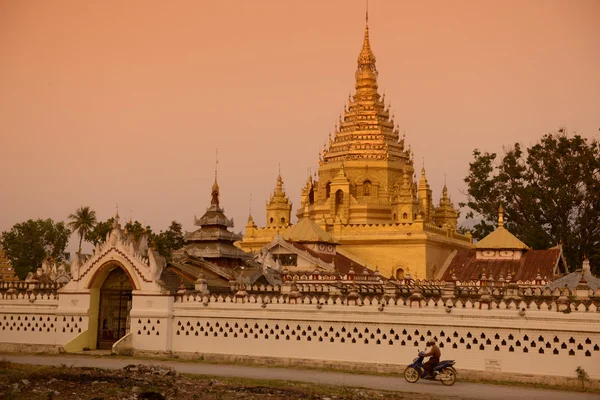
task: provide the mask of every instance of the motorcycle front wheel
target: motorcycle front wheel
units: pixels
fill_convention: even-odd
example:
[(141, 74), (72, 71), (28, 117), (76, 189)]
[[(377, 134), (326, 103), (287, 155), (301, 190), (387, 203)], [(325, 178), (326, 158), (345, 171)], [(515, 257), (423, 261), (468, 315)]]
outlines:
[(447, 386), (451, 386), (455, 383), (456, 379), (456, 371), (452, 368), (446, 368), (442, 371), (441, 376), (441, 382), (442, 384)]
[(419, 372), (413, 367), (407, 367), (404, 372), (404, 376), (406, 381), (410, 383), (414, 383), (418, 381), (419, 379)]

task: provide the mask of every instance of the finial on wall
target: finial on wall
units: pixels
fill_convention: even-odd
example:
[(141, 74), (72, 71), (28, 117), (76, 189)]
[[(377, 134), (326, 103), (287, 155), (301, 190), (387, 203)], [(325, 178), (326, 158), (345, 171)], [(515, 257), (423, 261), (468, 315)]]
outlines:
[(215, 183), (217, 180), (218, 164), (218, 148), (216, 148), (216, 152), (215, 167)]
[(503, 208), (501, 202), (498, 209), (498, 227), (500, 228), (504, 226), (504, 218), (503, 214), (504, 214)]

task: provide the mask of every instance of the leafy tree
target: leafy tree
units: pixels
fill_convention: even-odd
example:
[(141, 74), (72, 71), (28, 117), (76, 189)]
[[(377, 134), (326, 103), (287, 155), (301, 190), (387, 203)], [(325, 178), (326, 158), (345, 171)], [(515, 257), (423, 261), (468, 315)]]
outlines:
[(93, 229), (96, 224), (96, 213), (93, 209), (92, 211), (89, 206), (82, 206), (77, 209), (75, 213), (68, 216), (69, 219), (68, 226), (73, 232), (77, 232), (80, 238), (79, 243), (78, 252), (81, 252), (82, 244), (83, 239), (84, 239), (89, 231)]
[(85, 240), (91, 243), (95, 246), (99, 243), (103, 243), (106, 239), (106, 235), (112, 230), (112, 227), (114, 220), (112, 217), (107, 220), (102, 222), (98, 222), (90, 231), (86, 232)]
[[(94, 246), (99, 243), (103, 243), (106, 239), (107, 234), (112, 230), (113, 224), (115, 219), (112, 217), (107, 220), (96, 224), (95, 227), (86, 234), (86, 241), (91, 242)], [(153, 234), (150, 226), (143, 227), (139, 221), (131, 221), (125, 224), (124, 229), (130, 234), (132, 234), (135, 240), (139, 240), (141, 236), (145, 233), (151, 238)]]
[(172, 221), (168, 229), (164, 232), (162, 231), (158, 234), (152, 236), (152, 241), (157, 251), (163, 256), (168, 259), (171, 255), (171, 251), (179, 249), (184, 246), (184, 237), (182, 229), (182, 225), (176, 221)]
[(41, 266), (42, 262), (47, 258), (51, 258), (58, 263), (68, 260), (70, 257), (69, 253), (65, 251), (71, 232), (65, 225), (63, 221), (55, 223), (52, 219), (44, 219), (30, 220), (25, 222), (16, 224), (8, 231), (3, 232), (0, 236), (0, 244), (20, 279), (25, 279), (28, 273), (34, 271)]
[(498, 162), (496, 153), (481, 152), (477, 149), (473, 151), (474, 160), (470, 164), (470, 174), (464, 179), (468, 186), (466, 203), (459, 204), (470, 209), (465, 218), (478, 220), (472, 231), (474, 238), (481, 239), (493, 230), (497, 222), (497, 212), (499, 204), (503, 204), (506, 218), (505, 227), (533, 249), (545, 249), (561, 243), (568, 263), (571, 268), (580, 266), (585, 254), (597, 272), (600, 265), (600, 144), (594, 140), (588, 140), (578, 135), (571, 136), (561, 129), (557, 133), (547, 134), (541, 140), (524, 151), (519, 143), (505, 150)]
[[(184, 243), (184, 236), (181, 224), (173, 220), (166, 231), (161, 231), (157, 234), (153, 233), (151, 226), (144, 227), (139, 221), (129, 221), (124, 228), (135, 240), (139, 240), (143, 234), (148, 235), (149, 242), (153, 245), (160, 254), (166, 258), (170, 258), (171, 251), (183, 247)], [(115, 218), (111, 218), (106, 221), (97, 223), (95, 227), (86, 234), (86, 240), (95, 245), (104, 242), (108, 233), (112, 230), (112, 226)]]
[(132, 234), (135, 240), (139, 240), (143, 234), (147, 234), (149, 239), (152, 238), (153, 232), (152, 234), (152, 230), (150, 226), (143, 227), (143, 226), (140, 222), (136, 220), (135, 222), (129, 221), (125, 226), (125, 228), (129, 234)]

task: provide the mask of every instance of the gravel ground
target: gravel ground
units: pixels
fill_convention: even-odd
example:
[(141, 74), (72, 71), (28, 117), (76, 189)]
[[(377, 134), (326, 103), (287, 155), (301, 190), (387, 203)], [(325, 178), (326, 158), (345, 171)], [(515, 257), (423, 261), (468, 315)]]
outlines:
[(225, 378), (215, 378), (199, 376), (190, 376), (179, 374), (169, 366), (133, 364), (117, 370), (106, 370), (95, 368), (75, 368), (65, 365), (58, 367), (15, 364), (7, 361), (0, 361), (0, 399), (39, 400), (69, 399), (76, 400), (105, 400), (120, 399), (135, 400), (139, 399), (156, 400), (168, 399), (189, 400), (206, 400), (210, 399), (229, 400), (238, 399), (333, 400), (384, 399), (426, 400), (455, 400), (459, 397), (433, 396), (426, 394), (396, 393), (374, 390), (324, 386), (284, 381), (262, 381), (247, 379)]

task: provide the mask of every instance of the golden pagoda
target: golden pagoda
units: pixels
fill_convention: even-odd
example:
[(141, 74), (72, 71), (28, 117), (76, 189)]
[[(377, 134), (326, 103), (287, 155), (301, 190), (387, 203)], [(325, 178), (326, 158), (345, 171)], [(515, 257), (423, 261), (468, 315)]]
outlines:
[[(456, 232), (458, 214), (448, 196), (445, 184), (438, 208), (434, 206), (432, 192), (423, 166), (419, 183), (415, 183), (413, 154), (400, 133), (384, 97), (378, 93), (376, 59), (370, 44), (367, 14), (363, 45), (358, 58), (355, 76), (355, 93), (351, 95), (333, 135), (320, 153), (317, 177), (310, 176), (301, 192), (301, 204), (297, 212), (298, 219), (309, 218), (336, 239), (344, 250), (360, 260), (379, 267), (382, 275), (400, 277), (409, 270), (413, 278), (434, 278), (454, 249), (471, 248), (471, 237)], [(268, 219), (266, 228), (258, 228), (250, 218), (243, 240), (238, 246), (247, 251), (256, 251), (271, 241), (277, 230)]]
[(267, 215), (266, 227), (274, 227), (285, 228), (289, 226), (290, 224), (292, 205), (284, 190), (284, 185), (280, 172), (277, 177), (277, 181), (275, 189), (266, 205)]
[(0, 281), (8, 282), (17, 281), (19, 280), (18, 276), (15, 273), (14, 269), (13, 269), (9, 260), (6, 255), (0, 247)]

